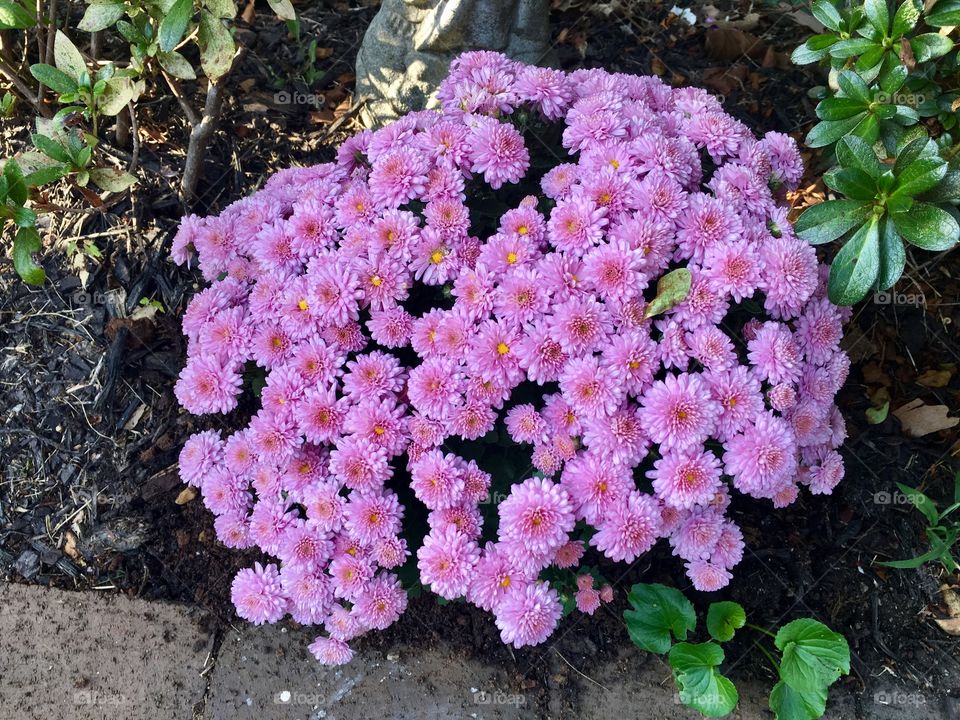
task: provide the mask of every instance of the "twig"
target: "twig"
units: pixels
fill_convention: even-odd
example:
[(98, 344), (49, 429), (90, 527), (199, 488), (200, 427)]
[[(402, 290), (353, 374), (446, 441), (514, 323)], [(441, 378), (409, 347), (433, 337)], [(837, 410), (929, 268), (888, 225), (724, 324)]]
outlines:
[(195, 125), (200, 122), (200, 118), (193, 106), (186, 100), (180, 88), (179, 83), (162, 70), (161, 72), (171, 92), (178, 101), (186, 116), (188, 121), (191, 125)]
[(595, 685), (607, 691), (610, 691), (607, 687), (585, 674), (573, 665), (555, 648), (552, 648), (557, 655), (564, 663), (578, 674)]
[(42, 99), (35, 96), (32, 90), (11, 66), (4, 60), (0, 58), (0, 72), (7, 80), (13, 84), (15, 88), (22, 97), (33, 105), (43, 117), (48, 118), (52, 117), (52, 113), (42, 101)]
[(133, 147), (132, 156), (128, 168), (128, 172), (132, 174), (136, 171), (138, 165), (140, 149), (140, 144), (138, 132), (138, 126), (135, 108), (132, 99), (128, 104), (128, 109), (130, 120)]

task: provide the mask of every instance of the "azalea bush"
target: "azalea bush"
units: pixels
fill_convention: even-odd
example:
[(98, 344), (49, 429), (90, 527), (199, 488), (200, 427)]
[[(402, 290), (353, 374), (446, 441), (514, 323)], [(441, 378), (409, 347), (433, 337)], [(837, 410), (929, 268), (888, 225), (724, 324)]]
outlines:
[(848, 3), (816, 0), (811, 9), (827, 31), (810, 38), (793, 52), (794, 63), (803, 64), (819, 62), (830, 67), (830, 87), (814, 88), (813, 94), (821, 99), (815, 110), (819, 120), (805, 139), (808, 146), (832, 151), (833, 166), (824, 174), (824, 182), (833, 192), (845, 196), (808, 208), (797, 222), (798, 235), (816, 245), (842, 239), (843, 245), (832, 266), (828, 295), (836, 304), (851, 305), (873, 291), (889, 290), (901, 277), (906, 263), (905, 243), (925, 250), (942, 251), (954, 247), (960, 237), (960, 171), (956, 159), (959, 146), (951, 133), (956, 132), (960, 94), (956, 90), (958, 56), (949, 35), (960, 21), (960, 4), (954, 0), (927, 2), (904, 0), (892, 10), (885, 0)]
[(724, 588), (743, 553), (742, 532), (726, 514), (734, 490), (784, 508), (805, 488), (829, 494), (842, 477), (843, 420), (832, 401), (850, 366), (839, 346), (843, 313), (826, 298), (827, 269), (794, 233), (780, 197), (803, 173), (797, 147), (790, 137), (772, 132), (759, 141), (703, 89), (666, 87), (659, 79), (584, 70), (569, 73), (517, 64), (496, 53), (474, 52), (457, 58), (439, 92), (440, 109), (413, 113), (376, 132), (364, 132), (343, 143), (335, 162), (279, 172), (259, 191), (210, 218), (186, 217), (173, 243), (177, 263), (197, 262), (210, 286), (195, 295), (183, 317), (189, 355), (175, 392), (191, 414), (232, 413), (237, 432), (202, 431), (189, 438), (179, 459), (182, 479), (201, 490), (221, 540), (232, 548), (259, 548), (267, 558), (235, 576), (232, 592), (239, 616), (258, 624), (285, 617), (323, 629), (310, 649), (323, 664), (349, 661), (351, 638), (394, 623), (419, 588), (491, 611), (504, 641), (518, 647), (542, 643), (568, 609), (592, 612), (614, 594), (598, 568), (611, 561), (631, 563), (666, 538), (697, 590)]

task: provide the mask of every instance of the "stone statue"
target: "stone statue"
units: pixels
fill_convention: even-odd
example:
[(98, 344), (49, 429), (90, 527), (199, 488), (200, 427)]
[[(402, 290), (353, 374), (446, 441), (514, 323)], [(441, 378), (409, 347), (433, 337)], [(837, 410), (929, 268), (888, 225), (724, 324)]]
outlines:
[(550, 49), (549, 0), (385, 0), (366, 32), (357, 56), (357, 97), (368, 98), (361, 112), (367, 126), (381, 125), (409, 111), (432, 107), (435, 91), (446, 74), (450, 60), (463, 51), (482, 49), (499, 51), (514, 59), (532, 64), (544, 64)]

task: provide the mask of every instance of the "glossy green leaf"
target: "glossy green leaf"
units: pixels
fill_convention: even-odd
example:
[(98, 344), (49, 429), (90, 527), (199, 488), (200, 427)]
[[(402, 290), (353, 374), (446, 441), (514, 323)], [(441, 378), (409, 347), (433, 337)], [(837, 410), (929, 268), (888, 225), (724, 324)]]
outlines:
[(892, 98), (902, 87), (908, 76), (908, 70), (903, 64), (897, 64), (885, 75), (880, 83), (880, 88), (882, 92), (891, 97), (885, 100), (889, 102)]
[(33, 254), (39, 252), (42, 248), (38, 232), (34, 227), (25, 227), (19, 229), (15, 236), (13, 246), (13, 256), (14, 268), (24, 282), (34, 285), (41, 285), (46, 277), (43, 268), (34, 262)]
[(164, 16), (159, 28), (158, 35), (159, 48), (163, 52), (172, 52), (183, 37), (194, 14), (193, 0), (176, 0), (168, 14)]
[(824, 174), (823, 178), (826, 185), (831, 189), (846, 196), (850, 199), (865, 202), (873, 200), (879, 191), (876, 178), (855, 167), (836, 167)]
[(823, 121), (814, 126), (807, 135), (805, 142), (810, 148), (816, 148), (828, 146), (854, 130), (868, 117), (865, 111), (848, 118), (836, 121)]
[(948, 202), (954, 204), (960, 203), (960, 168), (950, 169), (940, 182), (932, 189), (921, 196), (922, 200), (935, 204)]
[(859, 99), (833, 96), (823, 100), (816, 106), (816, 116), (822, 120), (831, 121), (842, 120), (863, 112), (867, 109), (868, 105)]
[(624, 611), (624, 619), (631, 640), (641, 649), (658, 654), (666, 654), (672, 645), (671, 634), (678, 640), (685, 640), (688, 633), (696, 628), (696, 615), (693, 605), (679, 590), (660, 584), (648, 584), (642, 583), (632, 586), (627, 598), (632, 608)]
[(731, 639), (737, 630), (743, 627), (746, 622), (746, 614), (744, 608), (738, 603), (729, 601), (713, 602), (708, 609), (706, 623), (709, 634), (717, 641), (725, 642)]
[(842, 17), (837, 9), (832, 3), (827, 0), (814, 0), (811, 7), (811, 11), (815, 18), (821, 22), (825, 27), (835, 32), (840, 32), (843, 21)]
[(873, 208), (868, 204), (852, 200), (839, 199), (826, 201), (805, 209), (795, 224), (795, 229), (799, 237), (813, 245), (817, 245), (832, 241), (842, 236), (850, 230), (866, 221), (871, 215)]
[(776, 646), (782, 653), (780, 668), (781, 679), (800, 693), (813, 692), (831, 685), (843, 674), (848, 674), (850, 670), (850, 656), (848, 643), (845, 638), (818, 621), (808, 618), (802, 618), (786, 624), (777, 633), (774, 641)]
[(913, 29), (920, 17), (920, 10), (918, 0), (904, 0), (895, 13), (891, 30), (891, 37), (896, 39)]
[(843, 138), (838, 142), (836, 150), (838, 160), (841, 166), (847, 168), (856, 168), (873, 178), (878, 178), (883, 171), (874, 149), (860, 138), (853, 136), (848, 136)]
[(769, 708), (774, 714), (775, 720), (816, 720), (822, 717), (826, 710), (827, 688), (822, 686), (803, 693), (796, 691), (781, 679), (772, 689), (769, 700)]
[(879, 134), (879, 122), (876, 115), (872, 114), (868, 114), (858, 125), (851, 130), (851, 134), (861, 138), (871, 144), (877, 141)]
[(839, 305), (851, 305), (863, 299), (875, 284), (879, 273), (879, 221), (874, 215), (862, 225), (844, 245), (833, 261), (828, 282), (828, 295), (833, 303)]
[(693, 644), (684, 642), (676, 645), (670, 650), (669, 659), (679, 691), (680, 699), (684, 704), (697, 710), (707, 717), (721, 717), (731, 712), (736, 706), (739, 699), (738, 693), (732, 682), (721, 674), (718, 669), (724, 658), (724, 652), (720, 646), (712, 642)]
[(835, 58), (842, 59), (861, 55), (872, 48), (880, 46), (875, 42), (865, 38), (848, 38), (850, 39), (840, 40), (833, 44), (829, 51), (830, 55)]
[(889, 12), (887, 6), (886, 0), (864, 0), (864, 9), (866, 17), (875, 30), (882, 36), (886, 36), (889, 30), (890, 24)]
[(899, 482), (897, 482), (897, 487), (906, 499), (918, 510), (924, 515), (930, 527), (934, 527), (938, 525), (940, 521), (940, 515), (934, 502), (926, 495), (922, 492), (916, 489)]
[(866, 105), (873, 101), (872, 95), (868, 86), (856, 72), (849, 70), (838, 72), (837, 79), (838, 85), (848, 97), (858, 100)]
[(953, 26), (960, 25), (960, 0), (940, 0), (933, 8), (931, 12), (925, 16), (924, 20), (928, 25), (936, 27)]
[(904, 195), (913, 197), (934, 187), (941, 181), (948, 171), (948, 163), (938, 156), (921, 156), (901, 169), (897, 175), (893, 195)]
[(237, 15), (237, 7), (234, 0), (204, 0), (204, 5), (207, 9), (215, 18), (228, 19), (232, 20)]
[(952, 248), (960, 238), (960, 225), (950, 213), (936, 206), (924, 203), (916, 203), (909, 211), (893, 214), (892, 218), (898, 232), (909, 243), (920, 248), (933, 251), (940, 251)]
[(886, 217), (883, 221), (880, 233), (880, 265), (877, 280), (875, 284), (875, 290), (882, 291), (891, 288), (901, 277), (905, 266), (906, 256), (903, 241), (890, 218)]
[(953, 49), (954, 43), (950, 38), (938, 33), (927, 33), (916, 36), (909, 41), (915, 58), (918, 63), (926, 62), (933, 59), (941, 57), (949, 52)]

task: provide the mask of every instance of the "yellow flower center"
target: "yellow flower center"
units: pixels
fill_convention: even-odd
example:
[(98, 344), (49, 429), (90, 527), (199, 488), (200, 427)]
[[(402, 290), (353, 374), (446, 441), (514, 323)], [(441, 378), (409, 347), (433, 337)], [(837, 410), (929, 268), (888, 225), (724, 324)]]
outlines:
[(522, 225), (518, 227), (517, 231), (519, 235), (524, 236), (528, 234), (529, 233), (529, 229), (526, 225)]
[(440, 264), (445, 256), (441, 250), (435, 250), (431, 255), (431, 261), (435, 264)]
[(370, 279), (371, 284), (375, 287), (381, 286), (383, 282), (382, 278), (377, 275), (373, 275)]
[(306, 311), (309, 307), (308, 303), (305, 299), (301, 299), (298, 303), (298, 308), (302, 311)]
[(497, 352), (501, 355), (505, 355), (509, 353), (510, 349), (508, 345), (504, 342), (500, 342), (497, 346)]
[(512, 264), (516, 263), (517, 259), (517, 254), (511, 251), (506, 254), (506, 260), (508, 264)]
[(509, 576), (503, 576), (505, 577), (501, 580), (499, 584), (501, 588), (506, 588), (510, 586), (511, 582), (511, 580)]

